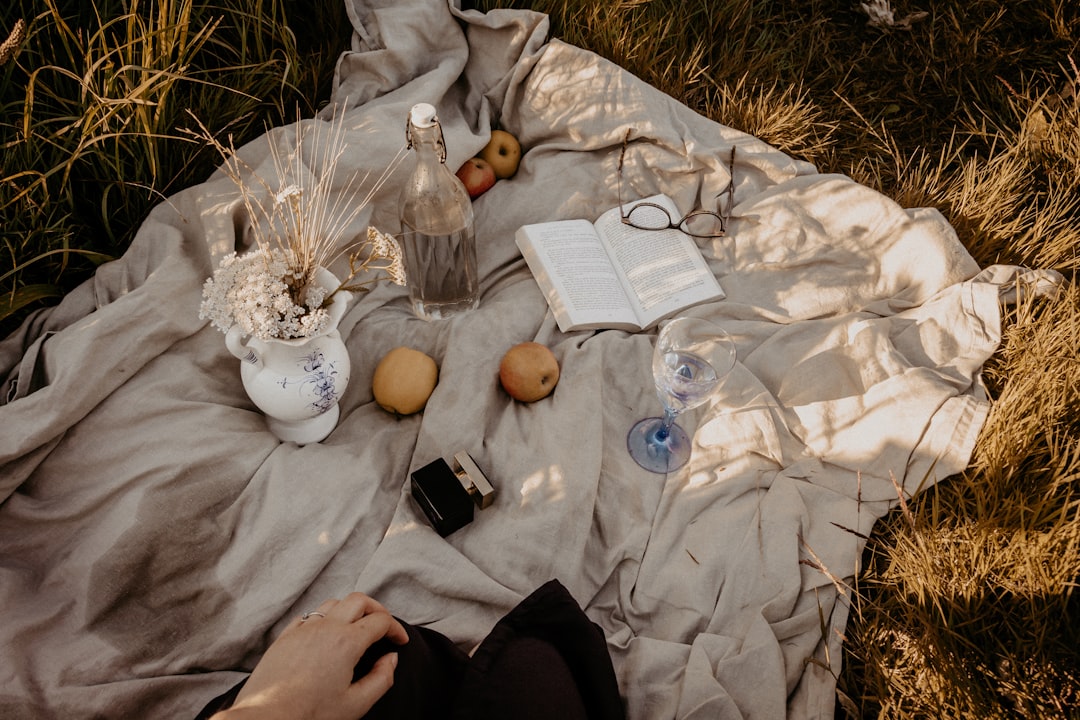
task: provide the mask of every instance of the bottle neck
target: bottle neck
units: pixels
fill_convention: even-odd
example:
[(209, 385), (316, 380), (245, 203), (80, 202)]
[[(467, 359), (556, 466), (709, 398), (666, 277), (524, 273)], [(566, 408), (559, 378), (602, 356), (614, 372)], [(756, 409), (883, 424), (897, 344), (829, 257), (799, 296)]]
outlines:
[(445, 162), (446, 153), (441, 126), (437, 122), (428, 127), (417, 127), (410, 122), (408, 126), (408, 144), (416, 151), (419, 161), (436, 161), (441, 164)]

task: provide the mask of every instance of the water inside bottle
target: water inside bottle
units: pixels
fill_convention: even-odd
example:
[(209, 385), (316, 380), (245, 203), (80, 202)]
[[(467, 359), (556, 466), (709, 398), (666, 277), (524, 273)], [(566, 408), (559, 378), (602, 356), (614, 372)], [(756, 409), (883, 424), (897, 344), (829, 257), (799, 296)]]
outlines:
[(421, 317), (440, 319), (476, 308), (479, 301), (479, 290), (474, 233), (472, 224), (450, 233), (430, 235), (403, 222), (403, 248), (408, 278), (409, 297), (415, 312)]

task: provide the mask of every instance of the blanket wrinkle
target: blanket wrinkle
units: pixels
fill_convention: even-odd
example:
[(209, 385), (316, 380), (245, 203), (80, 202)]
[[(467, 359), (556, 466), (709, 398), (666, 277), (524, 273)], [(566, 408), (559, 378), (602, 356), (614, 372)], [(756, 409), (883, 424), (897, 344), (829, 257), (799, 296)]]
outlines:
[[(18, 420), (5, 425), (8, 431), (0, 435), (0, 463), (12, 461), (35, 446), (46, 442), (84, 417), (95, 406), (173, 344), (194, 333), (203, 323), (197, 316), (199, 286), (206, 269), (205, 256), (191, 250), (188, 242), (176, 231), (158, 226), (159, 244), (167, 249), (144, 248), (141, 242), (133, 253), (105, 268), (124, 285), (134, 276), (142, 275), (145, 291), (165, 301), (160, 303), (143, 303), (141, 293), (118, 293), (108, 303), (76, 321), (62, 331), (43, 337), (27, 375), (20, 362), (20, 374), (26, 385), (7, 406)], [(8, 496), (15, 487), (0, 479), (0, 499)], [(160, 265), (153, 272), (137, 272), (147, 259)], [(126, 330), (133, 325), (145, 327), (145, 332), (136, 335)], [(154, 227), (156, 222), (152, 217), (144, 227)], [(111, 357), (110, 363), (100, 361)]]
[[(290, 620), (325, 599), (360, 590), (375, 596), (405, 621), (438, 630), (467, 651), (530, 592), (556, 576), (604, 631), (629, 718), (831, 718), (848, 609), (844, 583), (857, 571), (865, 539), (902, 492), (910, 495), (966, 468), (990, 406), (979, 372), (1000, 342), (1000, 302), (1054, 292), (1054, 273), (1006, 266), (980, 270), (938, 210), (905, 208), (845, 176), (825, 174), (751, 136), (703, 117), (596, 54), (548, 37), (548, 18), (528, 11), (460, 12), (441, 0), (346, 0), (355, 38), (339, 60), (332, 104), (317, 118), (271, 130), (237, 151), (250, 168), (267, 168), (270, 144), (289, 149), (299, 130), (341, 114), (346, 132), (345, 172), (379, 174), (402, 146), (405, 114), (416, 101), (434, 102), (443, 121), (451, 166), (476, 153), (496, 125), (516, 134), (525, 149), (519, 171), (474, 201), (482, 297), (479, 309), (441, 324), (414, 318), (404, 289), (386, 283), (354, 301), (340, 327), (354, 365), (338, 425), (324, 442), (301, 447), (275, 440), (244, 391), (221, 334), (198, 318), (201, 287), (219, 258), (244, 243), (247, 221), (232, 182), (221, 171), (155, 208), (126, 254), (48, 311), (38, 312), (0, 346), (0, 599), (6, 614), (0, 629), (0, 714), (9, 718), (189, 717), (238, 680)], [(650, 372), (655, 332), (560, 332), (512, 238), (522, 224), (569, 217), (593, 218), (619, 202), (614, 168), (627, 126), (636, 129), (629, 192), (663, 190), (688, 210), (726, 189), (730, 149), (737, 147), (731, 236), (699, 244), (728, 297), (689, 311), (718, 321), (736, 337), (739, 360), (717, 396), (679, 419), (694, 438), (690, 463), (668, 477), (641, 470), (626, 452), (626, 433), (636, 420), (662, 412)], [(461, 450), (469, 451), (498, 488), (495, 504), (448, 538), (439, 538), (409, 495), (409, 472)], [(435, 357), (441, 378), (423, 413), (395, 419), (375, 404), (370, 383), (378, 359), (401, 344)], [(514, 402), (497, 385), (498, 361), (509, 346), (527, 339), (551, 346), (561, 364), (561, 381), (551, 397), (531, 405)], [(397, 201), (409, 170), (406, 162), (375, 195), (364, 221), (397, 233)]]

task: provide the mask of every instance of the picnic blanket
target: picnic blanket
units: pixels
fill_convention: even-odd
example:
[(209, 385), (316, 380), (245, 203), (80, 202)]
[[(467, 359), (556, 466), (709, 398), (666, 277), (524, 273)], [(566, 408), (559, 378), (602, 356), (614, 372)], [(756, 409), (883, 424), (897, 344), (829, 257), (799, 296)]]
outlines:
[[(202, 283), (242, 235), (246, 220), (235, 185), (220, 172), (156, 207), (124, 256), (0, 343), (0, 716), (7, 718), (185, 718), (243, 677), (287, 621), (327, 598), (364, 590), (409, 623), (434, 628), (468, 650), (534, 588), (557, 578), (604, 631), (630, 718), (831, 718), (849, 600), (842, 581), (857, 572), (864, 537), (897, 500), (965, 468), (988, 408), (979, 370), (999, 343), (999, 292), (1028, 276), (1021, 268), (979, 268), (934, 209), (906, 209), (841, 175), (824, 174), (746, 134), (704, 118), (596, 55), (549, 37), (546, 17), (527, 11), (462, 12), (439, 0), (348, 0), (355, 41), (340, 60), (332, 105), (312, 124), (343, 116), (349, 145), (343, 164), (377, 175), (403, 146), (406, 113), (419, 100), (437, 105), (452, 168), (479, 151), (495, 124), (515, 133), (526, 150), (519, 171), (474, 202), (483, 298), (477, 310), (444, 322), (413, 318), (403, 289), (386, 283), (354, 301), (341, 326), (354, 366), (336, 430), (320, 444), (279, 443), (246, 396), (221, 334), (198, 318)], [(626, 128), (634, 128), (623, 182), (626, 195), (669, 194), (684, 212), (711, 201), (727, 187), (729, 150), (738, 146), (730, 237), (699, 242), (728, 297), (687, 311), (718, 320), (737, 340), (738, 362), (717, 398), (682, 418), (695, 437), (690, 464), (666, 476), (643, 471), (628, 456), (624, 437), (634, 421), (661, 411), (649, 369), (655, 332), (560, 332), (512, 237), (522, 223), (595, 216), (617, 203), (615, 166)], [(409, 472), (461, 450), (469, 451), (498, 487), (494, 506), (445, 540), (433, 531), (408, 494)], [(436, 358), (441, 379), (423, 414), (396, 418), (373, 403), (370, 378), (381, 355), (402, 344)], [(532, 405), (512, 401), (495, 380), (500, 357), (511, 345), (530, 339), (553, 348), (563, 372), (553, 396)], [(408, 164), (397, 168), (361, 220), (393, 233)], [(239, 150), (255, 166), (273, 142), (287, 149), (297, 128), (286, 125)]]

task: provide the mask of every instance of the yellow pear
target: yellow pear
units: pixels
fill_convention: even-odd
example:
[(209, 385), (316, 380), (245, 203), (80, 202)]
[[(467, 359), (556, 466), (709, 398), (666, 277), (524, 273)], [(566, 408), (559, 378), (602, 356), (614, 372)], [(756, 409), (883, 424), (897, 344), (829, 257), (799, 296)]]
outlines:
[(521, 146), (517, 139), (509, 132), (502, 130), (492, 130), (488, 144), (480, 152), (479, 157), (486, 161), (493, 169), (497, 179), (507, 179), (516, 173), (521, 157)]
[(514, 399), (524, 402), (534, 402), (548, 396), (554, 389), (559, 380), (560, 372), (558, 361), (550, 349), (544, 345), (534, 342), (523, 342), (514, 346), (507, 351), (500, 362), (499, 375), (500, 382), (505, 391)]
[(408, 415), (418, 412), (424, 408), (437, 383), (438, 377), (438, 367), (434, 359), (420, 351), (409, 347), (399, 346), (387, 352), (376, 367), (372, 382), (372, 390), (375, 401), (385, 410), (400, 415)]

